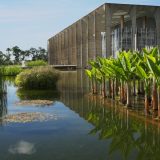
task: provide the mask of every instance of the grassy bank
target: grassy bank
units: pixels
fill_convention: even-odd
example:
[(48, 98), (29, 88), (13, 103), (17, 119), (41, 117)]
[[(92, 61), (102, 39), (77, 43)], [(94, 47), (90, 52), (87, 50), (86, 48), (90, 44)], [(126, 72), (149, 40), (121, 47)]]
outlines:
[(0, 68), (0, 74), (3, 76), (15, 76), (21, 72), (22, 72), (23, 68), (22, 70), (21, 66), (15, 65), (11, 66), (4, 66)]

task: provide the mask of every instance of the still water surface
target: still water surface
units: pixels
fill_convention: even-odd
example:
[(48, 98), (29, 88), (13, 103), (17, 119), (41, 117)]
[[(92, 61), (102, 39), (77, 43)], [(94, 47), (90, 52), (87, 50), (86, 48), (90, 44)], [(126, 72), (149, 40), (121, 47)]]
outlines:
[[(33, 91), (32, 92), (19, 90), (14, 86), (13, 82), (7, 82), (7, 95), (2, 97), (1, 98), (1, 111), (0, 109), (1, 116), (12, 114), (28, 112), (39, 112), (52, 114), (55, 118), (45, 121), (41, 121), (25, 123), (6, 123), (1, 120), (0, 133), (0, 160), (119, 160), (123, 159), (136, 160), (160, 160), (160, 131), (158, 127), (149, 124), (145, 121), (128, 115), (128, 111), (117, 106), (113, 103), (104, 103), (104, 100), (98, 97), (89, 95), (88, 92), (88, 81), (82, 71), (73, 71), (71, 72), (62, 72), (61, 80), (58, 85), (58, 92), (50, 91), (37, 93)], [(37, 107), (33, 106), (17, 106), (15, 103), (21, 100), (31, 100), (34, 99), (44, 99), (55, 100), (52, 106), (41, 106)]]

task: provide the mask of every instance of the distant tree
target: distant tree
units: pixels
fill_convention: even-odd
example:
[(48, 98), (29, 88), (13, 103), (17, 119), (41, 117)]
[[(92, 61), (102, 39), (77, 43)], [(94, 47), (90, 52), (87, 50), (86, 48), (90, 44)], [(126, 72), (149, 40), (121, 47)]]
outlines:
[(38, 50), (39, 52), (38, 59), (42, 60), (47, 61), (47, 51), (43, 48), (39, 47)]
[(7, 48), (6, 50), (8, 54), (9, 55), (12, 50), (11, 48)]
[(24, 61), (26, 58), (26, 51), (21, 50), (20, 55), (20, 61)]
[(34, 58), (37, 57), (38, 53), (37, 49), (32, 47), (33, 48), (30, 48), (29, 52), (32, 59), (32, 60), (36, 59)]
[(12, 53), (15, 59), (14, 61), (16, 65), (18, 63), (20, 62), (21, 51), (22, 52), (20, 48), (18, 46), (14, 46), (12, 49)]
[(11, 59), (11, 53), (9, 53), (13, 50), (11, 48), (7, 48), (6, 50), (5, 59), (5, 63), (6, 65), (10, 65), (13, 64), (12, 60)]
[(44, 48), (40, 47), (38, 49), (34, 48), (33, 47), (28, 50), (22, 50), (17, 46), (13, 46), (15, 47), (9, 48), (6, 49), (6, 53), (4, 55), (1, 51), (0, 54), (0, 61), (1, 65), (3, 61), (4, 66), (5, 65), (13, 64), (12, 58), (13, 60), (14, 58), (14, 64), (17, 64), (21, 63), (21, 61), (27, 60), (31, 59), (30, 60), (34, 61), (38, 60), (42, 60), (47, 61), (47, 52)]
[(4, 55), (2, 51), (0, 51), (0, 65), (4, 65)]
[(33, 61), (38, 60), (42, 60), (47, 61), (47, 52), (44, 48), (40, 47), (38, 49), (34, 48), (30, 48), (29, 52), (30, 50), (30, 54), (31, 56)]

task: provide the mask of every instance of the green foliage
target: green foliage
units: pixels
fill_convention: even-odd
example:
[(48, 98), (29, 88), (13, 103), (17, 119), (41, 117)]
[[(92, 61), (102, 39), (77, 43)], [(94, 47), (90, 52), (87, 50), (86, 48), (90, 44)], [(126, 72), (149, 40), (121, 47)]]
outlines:
[(17, 76), (15, 82), (18, 87), (28, 89), (47, 89), (56, 88), (56, 82), (58, 81), (59, 77), (59, 76), (58, 72), (54, 69), (50, 67), (37, 67), (29, 70), (25, 70), (18, 75)]
[(158, 52), (159, 52), (157, 48), (154, 48), (150, 50), (145, 49), (140, 53), (133, 52), (129, 51), (128, 52), (124, 51), (119, 53), (117, 59), (109, 58), (99, 58), (99, 57), (94, 61), (90, 61), (89, 63), (91, 67), (91, 70), (86, 70), (86, 74), (87, 74), (89, 78), (94, 77), (95, 79), (99, 79), (100, 77), (111, 78), (116, 78), (123, 81), (127, 82), (128, 81), (132, 81), (133, 77), (136, 77), (137, 79), (146, 80), (153, 78), (156, 78), (157, 82), (160, 78), (160, 58), (158, 54)]
[(0, 68), (0, 71), (3, 76), (15, 76), (21, 72), (22, 72), (23, 68), (22, 70), (21, 66), (14, 65), (12, 66), (5, 66)]
[(0, 53), (0, 64), (2, 65), (6, 65), (21, 64), (22, 61), (27, 61), (25, 60), (31, 59), (33, 61), (39, 60), (43, 60), (43, 61), (47, 62), (48, 59), (47, 52), (44, 48), (40, 47), (36, 49), (37, 48), (31, 48), (28, 50), (23, 50), (17, 46), (15, 46), (11, 48), (7, 48), (5, 53), (4, 54), (1, 50)]
[(26, 66), (32, 67), (37, 66), (46, 66), (47, 64), (48, 63), (42, 60), (37, 60), (35, 61), (30, 61), (26, 62)]
[(3, 65), (12, 65), (13, 64), (11, 60), (11, 55), (7, 53), (5, 55), (1, 50), (0, 52), (0, 64)]

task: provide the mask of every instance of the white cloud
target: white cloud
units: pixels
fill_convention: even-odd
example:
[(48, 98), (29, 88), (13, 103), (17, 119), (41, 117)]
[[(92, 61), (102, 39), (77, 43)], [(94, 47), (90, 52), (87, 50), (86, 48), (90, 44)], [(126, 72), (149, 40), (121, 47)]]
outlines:
[(30, 155), (36, 152), (35, 147), (36, 146), (32, 143), (30, 143), (25, 141), (21, 141), (16, 144), (17, 145), (11, 146), (9, 148), (9, 152), (12, 154), (21, 154)]

